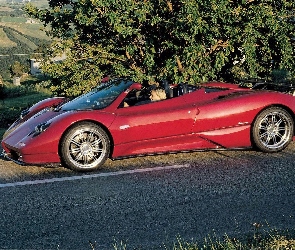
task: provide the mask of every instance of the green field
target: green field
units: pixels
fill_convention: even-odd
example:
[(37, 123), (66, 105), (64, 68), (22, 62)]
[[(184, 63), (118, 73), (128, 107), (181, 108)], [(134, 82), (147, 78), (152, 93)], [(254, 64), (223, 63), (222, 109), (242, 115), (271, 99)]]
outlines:
[(0, 28), (0, 47), (5, 47), (3, 48), (12, 47), (18, 46), (16, 45), (18, 44), (12, 41), (8, 38), (6, 33), (4, 32), (3, 28)]
[[(47, 36), (42, 24), (26, 16), (22, 9), (24, 5), (22, 4), (14, 4), (16, 5), (2, 3), (0, 6), (0, 74), (4, 80), (9, 80), (10, 76), (10, 66), (14, 64), (16, 61), (21, 63), (23, 65), (29, 70), (30, 65), (29, 59), (33, 57), (33, 53), (41, 46), (41, 47), (50, 42), (51, 38)], [(37, 2), (36, 5), (44, 6), (49, 3), (45, 1)]]
[[(23, 20), (23, 22), (18, 22), (21, 20), (17, 19), (13, 19), (17, 22), (10, 22), (6, 21), (4, 22), (0, 22), (0, 26), (9, 28), (17, 31), (24, 35), (40, 39), (49, 40), (51, 39), (48, 37), (43, 29), (43, 25), (42, 25), (38, 23), (26, 23), (27, 19)], [(6, 17), (2, 17), (2, 19), (6, 19)]]
[(8, 4), (2, 3), (1, 2), (0, 11), (0, 12), (4, 12), (9, 13), (14, 11), (14, 9), (8, 6), (6, 5)]
[(16, 17), (6, 16), (2, 16), (1, 18), (1, 22), (6, 23), (25, 23), (27, 20), (27, 18), (21, 17)]
[(29, 48), (33, 50), (37, 49), (37, 46), (34, 42), (20, 34), (20, 33), (13, 31), (11, 31), (11, 32), (15, 39), (23, 43), (24, 44), (26, 44)]

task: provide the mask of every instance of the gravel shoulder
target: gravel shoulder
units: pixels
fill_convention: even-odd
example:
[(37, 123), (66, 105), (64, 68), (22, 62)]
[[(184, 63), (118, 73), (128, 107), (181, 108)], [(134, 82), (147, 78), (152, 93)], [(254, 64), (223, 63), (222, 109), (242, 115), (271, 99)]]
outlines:
[[(227, 164), (231, 163), (232, 167), (234, 168), (246, 163), (250, 165), (257, 165), (259, 166), (265, 163), (270, 166), (282, 158), (292, 159), (295, 152), (295, 142), (292, 142), (285, 150), (279, 153), (271, 154), (267, 154), (252, 150), (224, 151), (212, 151), (202, 152), (182, 153), (140, 157), (112, 161), (108, 159), (102, 168), (94, 172), (89, 173), (95, 173), (134, 169), (138, 168), (142, 168), (162, 166), (167, 166), (183, 164), (188, 164), (192, 166), (201, 166), (208, 167), (208, 165), (215, 165), (216, 162), (222, 164)], [(35, 166), (22, 166), (10, 161), (8, 161), (2, 157), (0, 157), (0, 182), (3, 183), (13, 181), (19, 181), (31, 179), (46, 178), (61, 176), (81, 175), (81, 173), (74, 172), (60, 165), (57, 165), (53, 167)], [(2, 153), (1, 146), (0, 149)]]

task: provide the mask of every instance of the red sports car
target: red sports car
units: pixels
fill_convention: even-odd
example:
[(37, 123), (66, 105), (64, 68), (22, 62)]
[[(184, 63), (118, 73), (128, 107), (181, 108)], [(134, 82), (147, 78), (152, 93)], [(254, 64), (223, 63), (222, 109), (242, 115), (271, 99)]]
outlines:
[[(294, 138), (295, 98), (290, 94), (273, 91), (244, 88), (237, 85), (217, 82), (206, 83), (199, 86), (185, 84), (153, 86), (145, 87), (141, 84), (125, 79), (114, 79), (100, 85), (91, 91), (71, 101), (64, 98), (52, 98), (41, 101), (22, 113), (19, 119), (4, 134), (2, 142), (3, 154), (12, 160), (22, 164), (41, 164), (60, 163), (73, 170), (82, 171), (88, 171), (96, 169), (102, 165), (108, 158), (115, 159), (133, 156), (186, 151), (232, 149), (254, 147), (265, 152), (277, 152), (283, 150)], [(160, 92), (165, 92), (165, 97), (160, 100), (150, 100), (150, 95), (153, 90)]]

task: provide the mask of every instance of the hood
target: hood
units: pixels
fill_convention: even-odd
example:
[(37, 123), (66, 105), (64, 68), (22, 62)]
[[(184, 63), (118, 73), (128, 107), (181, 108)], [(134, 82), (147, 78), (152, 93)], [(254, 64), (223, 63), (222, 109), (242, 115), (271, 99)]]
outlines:
[(26, 121), (38, 113), (45, 112), (46, 110), (46, 112), (51, 109), (52, 110), (59, 106), (68, 101), (68, 99), (63, 97), (55, 97), (51, 98), (48, 98), (41, 101), (35, 104), (28, 109), (22, 111), (19, 118), (9, 127), (5, 133), (4, 132), (3, 139), (4, 139), (13, 131)]
[(16, 141), (20, 140), (25, 137), (31, 133), (35, 131), (35, 127), (40, 124), (45, 123), (51, 119), (65, 112), (58, 111), (58, 112), (48, 108), (42, 110), (34, 115), (28, 119), (22, 118), (19, 119), (12, 125), (10, 127), (5, 133), (3, 136), (3, 141), (5, 140), (9, 140), (9, 138), (14, 138), (12, 139)]

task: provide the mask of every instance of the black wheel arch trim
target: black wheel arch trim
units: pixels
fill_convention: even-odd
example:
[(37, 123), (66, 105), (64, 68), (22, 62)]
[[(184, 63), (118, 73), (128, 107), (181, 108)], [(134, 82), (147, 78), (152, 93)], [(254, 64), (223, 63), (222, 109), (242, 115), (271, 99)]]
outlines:
[(95, 120), (89, 119), (85, 119), (87, 120), (80, 120), (73, 123), (68, 127), (67, 128), (62, 134), (59, 140), (58, 147), (58, 151), (59, 157), (61, 154), (61, 143), (63, 139), (63, 138), (67, 132), (68, 131), (78, 124), (81, 123), (87, 122), (92, 123), (101, 127), (107, 134), (109, 138), (110, 142), (110, 150), (108, 158), (112, 158), (111, 157), (113, 154), (114, 146), (114, 142), (113, 137), (110, 132), (108, 128), (103, 124)]
[[(250, 131), (252, 131), (254, 125), (255, 121), (259, 115), (260, 114), (264, 111), (270, 108), (279, 108), (283, 109), (290, 114), (293, 120), (293, 136), (295, 136), (295, 114), (288, 106), (281, 104), (274, 104), (266, 106), (259, 111), (254, 118), (251, 123), (251, 129)], [(250, 134), (250, 138), (252, 146), (253, 147), (255, 147), (255, 142), (254, 144), (253, 136), (252, 132)]]

